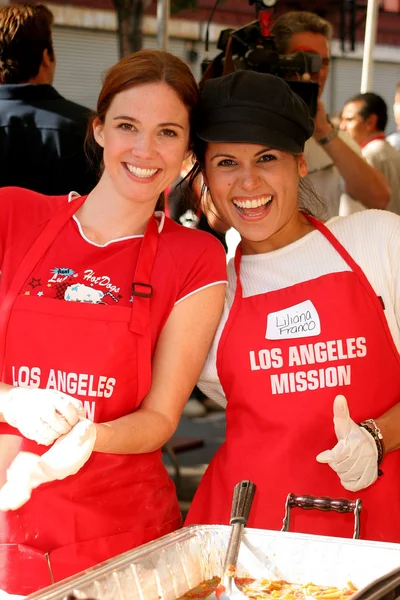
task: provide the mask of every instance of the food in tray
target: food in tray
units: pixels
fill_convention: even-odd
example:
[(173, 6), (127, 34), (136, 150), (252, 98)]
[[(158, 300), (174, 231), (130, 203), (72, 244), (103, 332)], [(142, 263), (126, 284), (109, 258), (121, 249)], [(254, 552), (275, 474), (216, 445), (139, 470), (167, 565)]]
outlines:
[[(314, 585), (313, 583), (301, 584), (293, 584), (282, 580), (278, 581), (265, 579), (239, 578), (235, 578), (236, 586), (250, 599), (257, 600), (346, 600), (358, 590), (350, 581), (345, 588)], [(211, 592), (215, 591), (220, 581), (220, 577), (213, 577), (213, 578), (203, 582), (183, 595), (177, 600), (204, 600)]]
[[(79, 600), (83, 598), (83, 597), (81, 594), (79, 597), (74, 594), (70, 594), (64, 599), (67, 600)], [(95, 600), (97, 599), (86, 597), (85, 595), (85, 600)]]

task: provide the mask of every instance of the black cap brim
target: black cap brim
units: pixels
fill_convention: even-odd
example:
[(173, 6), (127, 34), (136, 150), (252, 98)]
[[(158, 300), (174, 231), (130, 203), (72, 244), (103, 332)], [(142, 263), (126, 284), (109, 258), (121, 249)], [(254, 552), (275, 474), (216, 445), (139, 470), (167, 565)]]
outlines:
[(243, 143), (258, 144), (298, 155), (302, 153), (303, 149), (294, 139), (283, 132), (274, 130), (270, 126), (266, 127), (262, 125), (248, 122), (228, 121), (215, 124), (199, 124), (196, 132), (199, 138), (207, 142), (226, 143)]

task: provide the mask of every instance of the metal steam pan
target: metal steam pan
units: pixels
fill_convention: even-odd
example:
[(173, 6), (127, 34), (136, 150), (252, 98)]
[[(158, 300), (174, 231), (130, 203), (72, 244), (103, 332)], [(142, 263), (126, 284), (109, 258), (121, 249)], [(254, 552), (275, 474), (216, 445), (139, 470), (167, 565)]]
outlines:
[[(187, 527), (130, 551), (29, 596), (29, 600), (65, 600), (68, 594), (73, 594), (80, 599), (90, 598), (100, 600), (174, 600), (202, 581), (221, 573), (223, 560), (229, 537), (229, 527), (204, 525)], [(311, 583), (341, 587), (351, 580), (359, 589), (400, 565), (400, 544), (385, 543), (246, 528), (239, 556), (238, 575), (286, 580), (295, 583)]]

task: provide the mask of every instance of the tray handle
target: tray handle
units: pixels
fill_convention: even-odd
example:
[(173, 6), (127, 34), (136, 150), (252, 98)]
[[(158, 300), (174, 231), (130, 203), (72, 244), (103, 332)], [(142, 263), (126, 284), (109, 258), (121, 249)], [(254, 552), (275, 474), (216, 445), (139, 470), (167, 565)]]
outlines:
[(307, 510), (315, 509), (323, 511), (333, 511), (341, 513), (348, 513), (352, 512), (354, 515), (354, 526), (353, 539), (358, 539), (360, 534), (360, 513), (362, 509), (362, 503), (361, 499), (351, 500), (343, 498), (332, 498), (324, 496), (318, 497), (307, 495), (297, 495), (289, 493), (286, 500), (285, 509), (285, 514), (281, 531), (288, 531), (290, 523), (290, 509), (297, 507)]

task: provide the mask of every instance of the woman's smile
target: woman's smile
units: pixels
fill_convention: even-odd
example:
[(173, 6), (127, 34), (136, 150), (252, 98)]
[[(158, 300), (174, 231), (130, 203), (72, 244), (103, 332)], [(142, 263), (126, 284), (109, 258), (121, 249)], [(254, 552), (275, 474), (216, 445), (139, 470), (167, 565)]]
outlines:
[(128, 172), (131, 177), (135, 180), (143, 183), (147, 183), (153, 181), (158, 173), (159, 173), (160, 169), (156, 168), (143, 168), (133, 165), (129, 163), (122, 163)]
[(308, 225), (301, 220), (298, 208), (299, 179), (307, 174), (307, 166), (303, 154), (296, 156), (284, 151), (257, 144), (209, 142), (205, 152), (204, 176), (214, 205), (220, 219), (240, 233), (242, 240), (243, 253), (252, 252), (264, 252), (293, 240), (304, 229), (308, 232)]
[(248, 197), (236, 197), (232, 200), (238, 214), (245, 220), (251, 221), (263, 219), (269, 212), (273, 199), (273, 195), (262, 195), (264, 196)]

